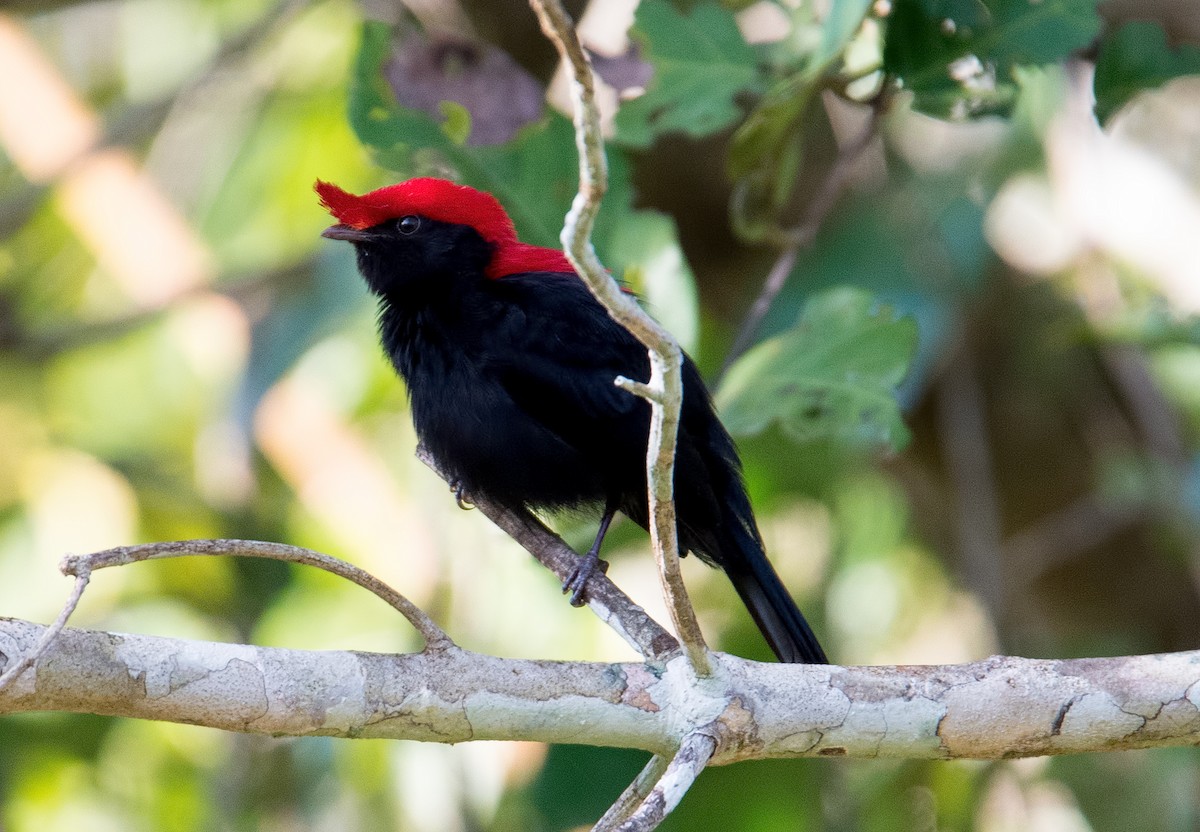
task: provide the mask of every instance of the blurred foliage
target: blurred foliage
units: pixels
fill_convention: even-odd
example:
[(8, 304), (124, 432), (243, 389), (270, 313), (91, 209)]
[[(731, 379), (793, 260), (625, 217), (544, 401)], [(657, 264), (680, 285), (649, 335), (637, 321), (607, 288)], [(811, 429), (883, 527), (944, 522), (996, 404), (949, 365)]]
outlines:
[[(605, 83), (611, 183), (596, 234), (597, 251), (708, 369), (721, 366), (745, 312), (872, 105), (884, 108), (879, 134), (856, 162), (836, 208), (798, 258), (753, 347), (714, 387), (742, 447), (748, 481), (771, 556), (840, 663), (961, 662), (999, 651), (1054, 657), (1195, 648), (1200, 627), (1200, 268), (1193, 247), (1200, 216), (1200, 82), (1196, 34), (1174, 0), (1126, 4), (1088, 0), (837, 0), (831, 3), (641, 1), (632, 19), (596, 0), (583, 26)], [(403, 391), (375, 345), (371, 304), (346, 249), (321, 243), (316, 177), (360, 191), (416, 174), (447, 175), (500, 196), (528, 241), (552, 246), (575, 189), (575, 146), (543, 38), (522, 2), (430, 1), (371, 19), (351, 0), (70, 0), (5, 6), (0, 39), (15, 31), (41, 58), (32, 77), (0, 76), (0, 614), (49, 620), (67, 590), (53, 567), (62, 553), (149, 540), (218, 536), (284, 540), (350, 558), (410, 595), (470, 649), (537, 658), (629, 659), (628, 649), (592, 617), (567, 607), (549, 577), (477, 515), (459, 512), (444, 485), (416, 462)], [(593, 821), (645, 762), (637, 752), (517, 743), (437, 745), (320, 739), (288, 741), (83, 716), (35, 713), (0, 720), (0, 830), (560, 830)], [(771, 761), (707, 770), (664, 829), (1194, 830), (1200, 822), (1200, 774), (1193, 749), (994, 763)], [(322, 574), (256, 562), (192, 560), (113, 569), (96, 578), (74, 622), (81, 626), (310, 648), (409, 650), (418, 642), (387, 607)], [(725, 580), (689, 557), (683, 567), (707, 634), (720, 648), (764, 660), (770, 655)], [(610, 536), (611, 576), (664, 621), (643, 534), (624, 523)], [(570, 541), (590, 542), (594, 517), (556, 518)], [(16, 86), (66, 106), (11, 111)], [(27, 54), (0, 40), (0, 57)]]
[(1015, 66), (1055, 63), (1088, 46), (1100, 31), (1101, 21), (1095, 0), (1054, 0), (1033, 4), (1020, 0), (896, 0), (889, 16), (889, 33), (883, 55), (885, 69), (899, 78), (914, 95), (913, 107), (935, 115), (962, 115), (1005, 110), (1015, 96), (1012, 73)]
[(1096, 112), (1101, 121), (1106, 121), (1140, 91), (1160, 86), (1174, 78), (1190, 74), (1200, 74), (1200, 46), (1181, 44), (1174, 48), (1168, 45), (1164, 31), (1159, 25), (1149, 21), (1135, 21), (1125, 25), (1103, 41), (1096, 63)]
[(906, 374), (916, 343), (916, 326), (911, 318), (896, 320), (889, 310), (873, 308), (873, 297), (860, 289), (837, 289), (815, 296), (805, 306), (793, 329), (763, 341), (735, 363), (722, 383), (718, 405), (727, 428), (735, 436), (757, 435), (775, 420), (794, 441), (809, 442), (828, 437), (834, 441), (897, 450), (908, 441), (896, 396), (896, 389)]

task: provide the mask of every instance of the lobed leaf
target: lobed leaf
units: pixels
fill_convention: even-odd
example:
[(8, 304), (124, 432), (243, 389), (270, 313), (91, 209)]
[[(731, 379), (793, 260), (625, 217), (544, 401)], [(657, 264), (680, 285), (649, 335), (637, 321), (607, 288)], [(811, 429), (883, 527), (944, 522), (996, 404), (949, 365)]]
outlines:
[(908, 438), (895, 393), (915, 353), (917, 332), (913, 319), (897, 317), (889, 308), (879, 306), (869, 292), (841, 287), (816, 296), (807, 304), (793, 329), (760, 343), (734, 364), (715, 398), (727, 428), (735, 435), (757, 434), (776, 422), (796, 441), (832, 440), (852, 445), (900, 449)]
[(741, 111), (734, 100), (738, 94), (761, 90), (756, 54), (742, 36), (731, 12), (712, 2), (699, 3), (685, 16), (666, 0), (643, 0), (638, 7), (631, 36), (640, 43), (654, 70), (654, 76), (644, 94), (623, 104), (616, 117), (617, 141), (632, 147), (648, 147), (660, 134), (678, 132), (693, 136), (707, 135), (729, 126), (739, 119)]

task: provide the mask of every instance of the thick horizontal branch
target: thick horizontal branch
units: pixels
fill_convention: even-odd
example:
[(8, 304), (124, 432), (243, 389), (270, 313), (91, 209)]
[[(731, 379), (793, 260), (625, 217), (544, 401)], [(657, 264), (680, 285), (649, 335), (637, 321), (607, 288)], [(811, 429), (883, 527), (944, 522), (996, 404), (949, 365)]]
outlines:
[[(671, 757), (684, 738), (700, 730), (716, 739), (715, 764), (753, 758), (817, 756), (986, 759), (1200, 743), (1200, 651), (1137, 657), (1053, 661), (998, 657), (958, 666), (851, 667), (762, 664), (714, 653), (714, 675), (698, 680), (682, 656), (665, 664), (549, 662), (494, 658), (457, 649), (410, 655), (300, 651), (68, 629), (0, 698), (0, 712), (69, 711), (183, 722), (242, 732), (298, 736), (382, 737), (447, 742), (481, 739), (518, 739), (638, 748)], [(26, 621), (0, 618), (0, 667), (7, 667), (34, 648), (45, 628)]]

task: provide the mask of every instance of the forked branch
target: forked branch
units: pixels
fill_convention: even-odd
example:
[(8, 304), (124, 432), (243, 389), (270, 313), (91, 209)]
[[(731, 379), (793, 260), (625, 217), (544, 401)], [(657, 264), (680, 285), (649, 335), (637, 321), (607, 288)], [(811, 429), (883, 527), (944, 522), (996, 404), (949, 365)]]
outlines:
[(716, 740), (710, 735), (700, 732), (693, 732), (687, 736), (676, 754), (645, 798), (628, 819), (617, 828), (617, 832), (648, 832), (658, 827), (665, 818), (678, 804), (712, 757), (716, 747)]
[(36, 646), (24, 654), (18, 663), (7, 668), (0, 676), (0, 693), (45, 654), (76, 608), (95, 570), (151, 560), (191, 556), (240, 556), (274, 560), (316, 567), (348, 580), (378, 596), (403, 615), (424, 639), (427, 651), (443, 651), (455, 647), (453, 640), (420, 608), (370, 573), (332, 556), (299, 547), (270, 542), (224, 539), (199, 539), (118, 547), (85, 555), (69, 555), (63, 558), (59, 569), (66, 575), (77, 578), (74, 587), (56, 620), (42, 632)]

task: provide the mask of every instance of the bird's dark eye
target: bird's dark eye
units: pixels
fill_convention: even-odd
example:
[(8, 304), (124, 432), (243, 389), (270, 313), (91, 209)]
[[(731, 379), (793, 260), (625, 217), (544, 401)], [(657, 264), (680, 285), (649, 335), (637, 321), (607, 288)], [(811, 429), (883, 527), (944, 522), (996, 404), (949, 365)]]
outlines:
[(409, 215), (403, 217), (397, 221), (397, 228), (399, 232), (404, 235), (411, 235), (417, 232), (420, 226), (420, 218), (413, 215)]

